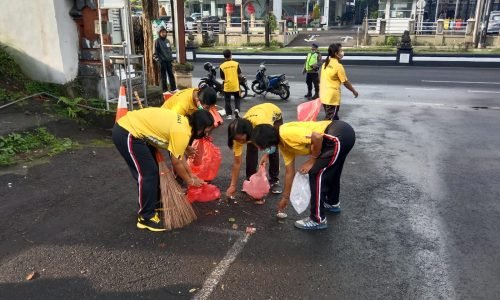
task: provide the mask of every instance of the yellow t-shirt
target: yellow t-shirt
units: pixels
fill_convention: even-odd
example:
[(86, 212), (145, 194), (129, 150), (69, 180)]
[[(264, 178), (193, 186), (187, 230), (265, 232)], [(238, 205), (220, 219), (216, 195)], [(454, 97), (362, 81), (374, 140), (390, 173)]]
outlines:
[[(282, 119), (282, 113), (279, 107), (271, 103), (264, 103), (262, 104), (256, 105), (250, 108), (244, 116), (243, 118), (249, 120), (254, 128), (257, 125), (265, 124), (274, 125), (275, 122)], [(233, 151), (235, 156), (241, 156), (243, 151), (243, 145), (235, 140), (233, 146)]]
[(239, 63), (235, 61), (231, 60), (227, 60), (229, 61), (226, 61), (220, 65), (220, 69), (223, 71), (225, 79), (224, 80), (224, 92), (238, 92), (240, 91), (239, 84), (239, 76), (238, 71)]
[(191, 128), (187, 118), (178, 114), (173, 111), (157, 107), (152, 107), (131, 111), (117, 121), (118, 124), (136, 138), (145, 140), (148, 143), (157, 147), (166, 149), (175, 157), (181, 159), (189, 143), (191, 135)]
[(183, 116), (189, 116), (194, 113), (198, 109), (193, 100), (193, 92), (198, 91), (198, 88), (189, 88), (177, 92), (166, 101), (162, 106), (162, 107), (173, 111)]
[(334, 58), (330, 58), (329, 63), (325, 69), (326, 61), (321, 68), (320, 89), (320, 99), (323, 104), (332, 105), (340, 105), (341, 88), (341, 84), (348, 80), (346, 76), (344, 68), (342, 64), (340, 64), (338, 60)]
[(328, 121), (320, 121), (316, 122), (312, 121), (304, 122), (292, 122), (283, 124), (279, 129), (280, 141), (279, 147), (285, 163), (285, 165), (289, 165), (294, 160), (296, 155), (306, 155), (311, 154), (311, 136), (313, 132), (320, 133), (324, 133), (326, 129), (331, 123), (332, 121), (326, 120)]

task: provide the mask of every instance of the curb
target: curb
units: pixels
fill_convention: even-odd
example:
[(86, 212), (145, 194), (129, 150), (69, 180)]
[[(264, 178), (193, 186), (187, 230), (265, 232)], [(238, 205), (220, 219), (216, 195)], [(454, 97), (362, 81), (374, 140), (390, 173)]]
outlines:
[[(396, 53), (356, 53), (354, 54), (346, 54), (342, 61), (344, 65), (366, 65), (389, 66), (429, 66), (452, 67), (471, 67), (500, 68), (500, 55), (455, 54), (414, 54), (412, 64), (398, 64)], [(303, 64), (307, 53), (234, 53), (233, 58), (238, 61), (248, 63), (259, 63), (264, 61), (268, 63), (277, 64)], [(196, 62), (219, 62), (223, 61), (223, 54), (204, 52), (196, 53)], [(326, 57), (327, 53), (322, 53), (323, 57)]]

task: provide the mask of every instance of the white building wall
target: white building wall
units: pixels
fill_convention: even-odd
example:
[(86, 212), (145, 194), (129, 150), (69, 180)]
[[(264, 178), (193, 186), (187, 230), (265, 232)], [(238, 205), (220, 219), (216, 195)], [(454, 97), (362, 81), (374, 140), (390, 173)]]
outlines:
[(9, 5), (4, 5), (0, 11), (0, 44), (8, 46), (8, 50), (16, 60), (22, 69), (30, 78), (40, 81), (62, 84), (72, 80), (78, 75), (78, 35), (76, 25), (69, 13), (74, 0), (30, 0), (28, 1), (9, 1)]

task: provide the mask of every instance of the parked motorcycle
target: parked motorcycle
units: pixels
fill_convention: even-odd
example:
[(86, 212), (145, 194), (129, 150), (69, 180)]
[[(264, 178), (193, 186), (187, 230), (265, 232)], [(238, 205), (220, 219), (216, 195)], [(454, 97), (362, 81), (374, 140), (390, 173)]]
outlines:
[[(217, 70), (220, 67), (215, 67), (210, 63), (208, 62), (204, 64), (204, 69), (208, 72), (207, 77), (202, 77), (197, 87), (201, 87), (207, 85), (215, 89), (217, 93), (223, 94), (223, 84), (217, 80)], [(240, 97), (244, 99), (247, 95), (248, 91), (247, 81), (246, 77), (241, 75), (239, 78), (240, 90)]]
[(266, 68), (264, 63), (261, 63), (257, 72), (256, 78), (252, 83), (251, 89), (257, 94), (268, 93), (272, 93), (278, 95), (281, 99), (286, 100), (290, 97), (290, 87), (287, 79), (286, 78), (285, 74), (268, 76), (265, 74)]

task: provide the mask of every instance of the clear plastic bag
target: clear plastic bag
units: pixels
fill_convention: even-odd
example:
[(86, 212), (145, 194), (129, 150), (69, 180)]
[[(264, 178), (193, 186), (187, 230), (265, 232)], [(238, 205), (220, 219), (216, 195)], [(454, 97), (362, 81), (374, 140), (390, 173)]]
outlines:
[(257, 200), (263, 199), (269, 192), (270, 188), (269, 182), (267, 178), (266, 170), (264, 165), (260, 165), (258, 172), (252, 175), (249, 180), (245, 180), (243, 183), (243, 191), (253, 198)]
[(297, 172), (294, 178), (292, 185), (290, 197), (290, 201), (292, 205), (298, 214), (300, 214), (306, 210), (310, 202), (311, 194), (309, 182), (309, 174), (301, 174)]

